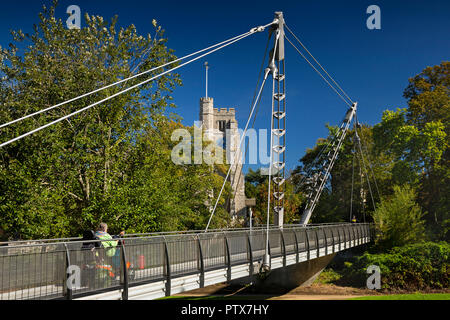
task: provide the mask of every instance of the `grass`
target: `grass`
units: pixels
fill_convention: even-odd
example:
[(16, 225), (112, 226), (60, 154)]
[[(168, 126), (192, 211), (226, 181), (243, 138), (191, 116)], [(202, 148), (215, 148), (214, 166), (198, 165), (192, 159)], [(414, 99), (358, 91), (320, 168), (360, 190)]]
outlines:
[(351, 300), (450, 300), (450, 294), (446, 293), (427, 294), (419, 293), (414, 293), (412, 294), (400, 294), (388, 295), (372, 296), (368, 296), (356, 298), (348, 299)]
[(236, 296), (217, 296), (211, 295), (213, 296), (178, 296), (166, 297), (158, 299), (159, 300), (195, 300), (246, 300), (263, 300), (265, 299), (260, 297), (262, 296), (240, 296), (242, 295)]
[[(347, 300), (450, 300), (450, 294), (446, 293), (429, 294), (417, 293), (412, 294), (399, 294), (372, 296), (367, 296), (356, 298), (352, 298)], [(159, 300), (237, 300), (260, 300), (262, 297), (242, 296), (201, 296), (197, 297), (187, 296), (177, 296), (175, 297), (169, 297), (158, 299)]]

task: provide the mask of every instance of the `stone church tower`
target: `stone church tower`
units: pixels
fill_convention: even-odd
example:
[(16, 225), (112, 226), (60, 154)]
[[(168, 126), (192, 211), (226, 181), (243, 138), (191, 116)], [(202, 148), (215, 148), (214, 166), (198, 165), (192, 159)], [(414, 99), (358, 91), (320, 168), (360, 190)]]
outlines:
[[(235, 116), (235, 108), (223, 109), (214, 108), (214, 99), (210, 98), (200, 98), (200, 120), (202, 124), (203, 133), (205, 138), (215, 142), (226, 151), (226, 163), (232, 165), (239, 147), (240, 137), (238, 129), (238, 125)], [(229, 209), (231, 216), (235, 219), (245, 219), (247, 214), (246, 206), (245, 187), (245, 177), (242, 171), (242, 155), (236, 158), (237, 165), (234, 163), (230, 176), (230, 180), (233, 192), (235, 195), (234, 199), (230, 199), (229, 204)]]

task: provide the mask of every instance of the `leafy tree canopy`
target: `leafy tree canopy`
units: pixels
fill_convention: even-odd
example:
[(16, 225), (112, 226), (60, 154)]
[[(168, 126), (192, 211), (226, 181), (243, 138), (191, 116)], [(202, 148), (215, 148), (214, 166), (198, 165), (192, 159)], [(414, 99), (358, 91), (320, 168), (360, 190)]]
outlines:
[[(224, 168), (192, 165), (178, 166), (171, 161), (171, 151), (175, 143), (171, 141), (172, 130), (183, 127), (176, 115), (168, 115), (168, 107), (173, 107), (171, 92), (182, 82), (177, 74), (171, 73), (157, 79), (10, 145), (0, 150), (0, 229), (6, 238), (21, 239), (59, 237), (80, 235), (84, 229), (96, 227), (100, 221), (108, 222), (111, 232), (143, 232), (203, 228), (209, 216), (208, 196), (221, 186), (223, 180), (219, 174)], [(59, 103), (176, 59), (173, 50), (168, 48), (163, 29), (153, 20), (154, 34), (140, 35), (134, 25), (119, 28), (117, 15), (108, 21), (102, 17), (86, 14), (82, 30), (68, 30), (62, 20), (55, 17), (56, 0), (52, 7), (43, 9), (31, 35), (18, 31), (12, 32), (13, 40), (9, 47), (0, 49), (0, 123), (5, 123)], [(1, 141), (5, 141), (102, 99), (151, 77), (157, 73), (150, 73), (10, 126), (1, 130)], [(228, 222), (224, 209), (220, 207), (211, 227), (225, 226)]]

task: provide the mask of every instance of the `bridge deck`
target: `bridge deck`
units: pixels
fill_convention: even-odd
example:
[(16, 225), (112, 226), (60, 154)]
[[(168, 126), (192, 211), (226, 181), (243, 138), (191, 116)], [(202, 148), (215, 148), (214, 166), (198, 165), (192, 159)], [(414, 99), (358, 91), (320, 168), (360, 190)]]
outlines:
[[(123, 245), (118, 247), (115, 257), (108, 257), (103, 249), (81, 250), (82, 243), (78, 241), (0, 247), (0, 300), (49, 299), (154, 299), (248, 276), (258, 273), (265, 253), (266, 231), (261, 229), (216, 232), (197, 234), (189, 234), (126, 238)], [(368, 224), (339, 224), (308, 227), (283, 227), (269, 230), (269, 248), (271, 269), (276, 269), (327, 255), (370, 242), (372, 238), (372, 226)], [(74, 283), (73, 287), (66, 286), (69, 275), (66, 271), (68, 266), (73, 266), (80, 271), (79, 283)], [(99, 268), (100, 264), (111, 268), (115, 275), (102, 274)], [(129, 268), (123, 268), (128, 262)]]

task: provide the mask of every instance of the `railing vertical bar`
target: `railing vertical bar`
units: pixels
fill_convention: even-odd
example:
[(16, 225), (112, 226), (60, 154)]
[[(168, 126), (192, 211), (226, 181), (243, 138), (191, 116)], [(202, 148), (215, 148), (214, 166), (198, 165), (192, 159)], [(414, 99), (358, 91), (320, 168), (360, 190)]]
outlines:
[(334, 236), (333, 227), (330, 227), (331, 234), (332, 240), (332, 252), (334, 255), (335, 251), (335, 240)]
[(286, 258), (286, 249), (284, 237), (282, 229), (278, 230), (280, 231), (281, 242), (282, 248), (283, 261), (283, 265), (285, 268), (287, 263)]
[(341, 234), (339, 226), (337, 229), (338, 239), (338, 251), (339, 251), (343, 250), (341, 248)]
[[(40, 264), (40, 283), (44, 282), (43, 281), (43, 264), (42, 253), (39, 254), (40, 260), (39, 258)], [(39, 289), (39, 297), (43, 296), (42, 295), (42, 286), (40, 286)]]
[[(269, 241), (267, 241), (268, 246), (269, 262), (269, 269), (271, 269), (272, 256), (271, 252), (271, 248), (270, 241)], [(270, 231), (269, 230), (269, 235), (270, 235)], [(270, 240), (270, 238), (269, 236), (269, 240)]]
[(253, 275), (253, 268), (254, 270), (253, 263), (253, 255), (251, 243), (250, 237), (250, 233), (246, 232), (247, 238), (247, 251), (249, 263), (249, 276), (252, 277)]
[(362, 242), (365, 243), (366, 241), (366, 237), (365, 233), (366, 235), (365, 229), (365, 225), (361, 226)]
[(366, 225), (364, 225), (362, 226), (363, 236), (363, 242), (366, 243), (367, 243), (366, 227)]
[(356, 240), (355, 227), (353, 226), (352, 226), (351, 230), (352, 228), (353, 240), (353, 248), (356, 244)]
[(353, 247), (352, 243), (353, 235), (353, 230), (351, 225), (347, 227), (347, 230), (349, 239), (349, 243), (348, 248), (352, 248)]
[(296, 263), (299, 263), (299, 250), (298, 243), (297, 234), (294, 229), (293, 231), (292, 231), (294, 235), (295, 245), (296, 259)]
[[(11, 272), (8, 272), (8, 289), (11, 288)], [(8, 269), (11, 270), (11, 257), (9, 255), (9, 251), (8, 253)], [(11, 292), (12, 291), (8, 290), (8, 300), (10, 300), (10, 296)], [(36, 275), (36, 272), (35, 273)]]
[(347, 228), (344, 226), (342, 230), (343, 231), (344, 239), (344, 250), (347, 249), (347, 237), (348, 233), (346, 231)]
[(123, 275), (123, 285), (122, 300), (128, 300), (129, 281), (127, 263), (127, 257), (125, 249), (125, 246), (122, 239), (121, 250), (122, 250), (121, 255), (122, 261), (121, 265), (122, 265), (121, 275)]
[(307, 229), (304, 230), (305, 234), (305, 242), (307, 249), (306, 247), (307, 251), (307, 259), (309, 262), (310, 258), (310, 243), (308, 234)]
[(230, 282), (231, 280), (231, 257), (229, 245), (228, 238), (226, 235), (225, 231), (224, 233), (225, 250), (226, 256), (227, 274), (227, 282)]
[(171, 273), (170, 260), (167, 242), (166, 238), (163, 235), (164, 243), (163, 241), (164, 247), (164, 257), (165, 267), (166, 283), (165, 292), (166, 296), (170, 296), (171, 294)]
[(200, 275), (199, 282), (200, 288), (203, 288), (204, 286), (205, 271), (204, 260), (203, 252), (201, 243), (200, 238), (198, 235), (197, 237), (198, 250), (199, 266)]
[(349, 241), (348, 239), (349, 244), (348, 245), (348, 249), (351, 248), (352, 248), (352, 244), (353, 234), (352, 225), (348, 225), (350, 226), (347, 226), (347, 230)]
[(358, 225), (356, 226), (357, 236), (357, 241), (358, 247), (361, 243), (361, 237), (360, 226)]
[(316, 247), (317, 251), (316, 254), (316, 258), (319, 258), (320, 254), (320, 248), (319, 243), (318, 230), (316, 227), (314, 230), (316, 242)]
[(63, 287), (65, 290), (66, 299), (68, 300), (72, 300), (73, 298), (73, 291), (68, 284), (68, 280), (71, 275), (69, 272), (69, 267), (71, 266), (70, 253), (68, 247), (66, 243), (64, 243), (65, 251), (65, 263), (66, 261), (65, 268), (65, 275), (66, 275), (64, 279)]
[[(22, 269), (22, 278), (21, 276), (22, 280), (21, 286), (22, 288), (25, 284), (24, 278), (25, 274), (25, 270), (24, 266), (25, 266), (24, 262), (25, 262), (24, 256), (23, 255), (21, 260), (22, 262), (21, 271)], [(23, 295), (22, 293), (22, 297), (23, 299)]]
[[(0, 291), (3, 292), (4, 284), (4, 271), (2, 270), (5, 270), (4, 265), (5, 260), (5, 256), (1, 255), (3, 256), (0, 256), (2, 269), (0, 281)], [(0, 297), (1, 297), (0, 300), (3, 300), (3, 293)]]

